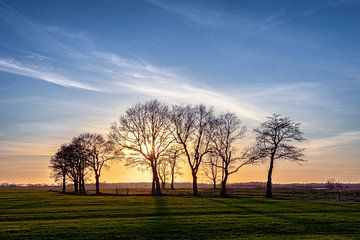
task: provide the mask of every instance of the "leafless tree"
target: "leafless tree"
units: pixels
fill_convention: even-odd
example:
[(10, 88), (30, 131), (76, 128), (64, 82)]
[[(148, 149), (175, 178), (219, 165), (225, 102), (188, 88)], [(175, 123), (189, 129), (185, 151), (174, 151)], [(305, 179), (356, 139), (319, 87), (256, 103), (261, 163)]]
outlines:
[(100, 195), (100, 178), (103, 167), (108, 167), (108, 163), (119, 158), (121, 153), (121, 149), (115, 148), (114, 141), (107, 141), (101, 134), (89, 133), (84, 133), (79, 136), (80, 143), (85, 149), (88, 153), (87, 166), (92, 169), (95, 179), (96, 195)]
[(74, 149), (72, 145), (70, 144), (66, 144), (68, 145), (62, 145), (66, 147), (62, 148), (62, 153), (64, 158), (66, 162), (66, 168), (67, 166), (66, 172), (67, 176), (73, 183), (74, 187), (74, 191), (75, 193), (79, 193), (79, 181), (80, 183), (79, 176), (79, 172), (77, 166), (79, 165), (77, 162), (77, 158), (74, 157)]
[(51, 176), (55, 178), (55, 182), (61, 179), (62, 183), (62, 193), (66, 193), (66, 183), (68, 167), (68, 162), (66, 156), (66, 151), (67, 145), (65, 144), (64, 143), (50, 159), (50, 164), (49, 168), (53, 171), (52, 172)]
[(219, 157), (217, 155), (209, 153), (204, 161), (204, 169), (203, 167), (205, 177), (209, 179), (213, 185), (213, 189), (216, 190), (217, 188), (217, 183), (219, 176), (219, 172), (220, 170), (218, 166), (219, 166), (221, 162)]
[(152, 194), (161, 195), (160, 183), (157, 169), (159, 161), (167, 149), (171, 144), (173, 140), (170, 130), (169, 111), (167, 106), (162, 104), (158, 100), (153, 100), (141, 104), (139, 103), (127, 109), (125, 114), (120, 119), (119, 123), (114, 123), (111, 128), (110, 136), (113, 141), (122, 148), (129, 150), (130, 154), (127, 159), (126, 166), (141, 166), (150, 169), (153, 175)]
[(159, 178), (161, 183), (161, 189), (164, 190), (165, 190), (167, 181), (169, 180), (170, 174), (170, 165), (169, 158), (167, 157), (163, 157), (163, 158), (159, 160), (158, 171)]
[(172, 144), (167, 150), (163, 157), (161, 158), (158, 170), (159, 177), (161, 182), (161, 188), (165, 190), (166, 183), (169, 179), (170, 181), (170, 189), (174, 191), (174, 183), (176, 175), (181, 175), (181, 172), (179, 172), (180, 167), (179, 164), (180, 160), (181, 162), (181, 157), (183, 153), (181, 146), (177, 144)]
[(235, 173), (242, 167), (254, 163), (254, 159), (248, 159), (244, 157), (244, 153), (239, 152), (240, 143), (239, 140), (243, 138), (246, 132), (246, 128), (236, 114), (230, 112), (222, 114), (213, 121), (213, 131), (212, 135), (213, 151), (221, 160), (221, 164), (216, 166), (223, 170), (223, 173), (221, 183), (221, 195), (225, 196), (227, 192), (227, 183), (230, 175)]
[(174, 184), (176, 175), (181, 175), (179, 163), (180, 163), (182, 159), (181, 157), (182, 157), (184, 153), (181, 147), (177, 143), (175, 146), (175, 144), (171, 146), (167, 152), (167, 155), (170, 167), (170, 186), (171, 190), (174, 190), (175, 189)]
[(84, 187), (82, 186), (82, 182), (85, 165), (85, 159), (78, 153), (83, 151), (79, 148), (79, 144), (74, 142), (75, 137), (70, 144), (63, 144), (58, 150), (55, 154), (50, 160), (50, 167), (52, 168), (55, 179), (59, 177), (60, 173), (63, 181), (63, 192), (65, 192), (65, 188), (64, 184), (66, 184), (66, 177), (72, 181), (73, 181), (75, 193), (84, 193)]
[(272, 116), (268, 117), (266, 121), (262, 123), (259, 127), (254, 129), (254, 132), (256, 136), (256, 143), (250, 152), (249, 159), (256, 160), (270, 160), (270, 164), (268, 172), (267, 186), (266, 191), (266, 198), (272, 198), (272, 174), (275, 160), (282, 159), (297, 162), (302, 162), (304, 154), (302, 149), (296, 147), (291, 143), (304, 141), (303, 133), (300, 129), (301, 124), (291, 120), (287, 117), (283, 117), (279, 114), (273, 114)]
[(210, 137), (211, 131), (210, 127), (213, 116), (213, 110), (208, 108), (204, 105), (198, 105), (194, 107), (187, 105), (189, 106), (174, 106), (172, 111), (171, 118), (173, 125), (173, 134), (178, 144), (182, 146), (185, 155), (191, 170), (193, 181), (193, 195), (198, 197), (197, 174), (202, 160), (205, 155), (210, 152), (210, 144), (211, 140)]
[(90, 157), (89, 151), (87, 150), (86, 146), (81, 137), (82, 136), (77, 136), (79, 137), (74, 137), (69, 145), (69, 149), (68, 154), (70, 154), (69, 159), (71, 159), (71, 165), (74, 169), (72, 170), (76, 172), (78, 184), (78, 193), (80, 194), (84, 194), (86, 193), (85, 184), (85, 180), (88, 173), (87, 171), (88, 165), (88, 160)]
[(338, 184), (335, 179), (336, 178), (332, 178), (328, 179), (326, 183), (327, 189), (331, 190), (332, 192), (335, 188), (336, 190), (336, 188)]

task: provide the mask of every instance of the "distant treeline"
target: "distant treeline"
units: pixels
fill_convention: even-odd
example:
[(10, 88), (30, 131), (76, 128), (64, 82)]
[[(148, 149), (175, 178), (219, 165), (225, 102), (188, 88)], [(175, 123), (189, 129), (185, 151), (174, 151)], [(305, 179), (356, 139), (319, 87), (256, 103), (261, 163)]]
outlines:
[[(307, 190), (332, 190), (332, 187), (327, 183), (291, 183), (289, 184), (273, 184), (273, 189), (298, 190), (302, 189)], [(0, 189), (20, 189), (57, 190), (63, 186), (51, 184), (22, 184), (0, 183)], [(101, 183), (100, 185), (105, 189), (147, 189), (151, 187), (151, 182), (135, 182), (133, 183)], [(266, 182), (244, 182), (242, 183), (234, 183), (228, 184), (228, 189), (262, 189), (266, 186)], [(338, 183), (339, 189), (350, 191), (356, 191), (360, 190), (360, 183)], [(175, 187), (178, 189), (192, 189), (192, 182), (178, 182), (180, 183), (175, 183)], [(198, 186), (199, 189), (213, 189), (213, 184), (199, 183)], [(96, 188), (94, 183), (86, 183), (86, 189), (91, 190), (95, 190)], [(67, 187), (72, 187), (72, 184), (67, 184)]]
[(180, 160), (186, 162), (191, 172), (193, 196), (198, 196), (198, 177), (201, 170), (212, 182), (212, 186), (215, 190), (219, 184), (221, 195), (226, 196), (229, 177), (247, 165), (262, 163), (269, 160), (269, 167), (266, 188), (266, 197), (272, 197), (272, 174), (275, 160), (281, 159), (298, 162), (303, 161), (303, 149), (298, 148), (292, 144), (305, 140), (299, 124), (277, 113), (270, 116), (253, 131), (255, 138), (255, 144), (248, 146), (242, 145), (241, 141), (247, 132), (247, 128), (236, 114), (231, 112), (216, 114), (213, 108), (205, 105), (175, 105), (169, 106), (156, 100), (152, 100), (129, 107), (117, 122), (113, 123), (109, 133), (106, 137), (100, 134), (92, 133), (85, 133), (73, 138), (71, 142), (62, 145), (50, 160), (50, 166), (54, 180), (62, 182), (62, 191), (65, 192), (68, 181), (73, 182), (73, 190), (81, 195), (86, 193), (86, 182), (91, 175), (95, 180), (96, 194), (100, 194), (100, 178), (103, 168), (110, 167), (111, 162), (124, 160), (127, 167), (136, 167), (143, 171), (149, 171), (152, 175), (151, 191), (155, 195), (161, 195), (161, 191), (166, 188), (166, 183), (170, 181), (170, 189), (175, 189), (175, 177), (181, 174), (179, 167)]

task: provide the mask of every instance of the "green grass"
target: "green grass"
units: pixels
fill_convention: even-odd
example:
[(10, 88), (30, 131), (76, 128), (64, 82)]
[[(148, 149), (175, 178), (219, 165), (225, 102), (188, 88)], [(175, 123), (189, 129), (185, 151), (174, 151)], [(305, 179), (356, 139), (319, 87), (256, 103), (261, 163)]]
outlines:
[(126, 196), (83, 196), (63, 195), (55, 192), (41, 191), (20, 191), (2, 190), (0, 194), (0, 239), (260, 239), (360, 239), (360, 203), (327, 201), (283, 200), (274, 200), (250, 198), (198, 198), (176, 197)]

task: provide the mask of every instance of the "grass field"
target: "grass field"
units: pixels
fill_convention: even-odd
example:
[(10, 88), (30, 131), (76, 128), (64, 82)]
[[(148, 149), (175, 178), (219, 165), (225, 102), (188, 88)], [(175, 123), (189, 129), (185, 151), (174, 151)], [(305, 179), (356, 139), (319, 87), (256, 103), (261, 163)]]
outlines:
[(215, 197), (199, 198), (177, 197), (125, 196), (82, 196), (64, 195), (49, 191), (4, 190), (0, 192), (0, 239), (191, 239), (327, 239), (360, 239), (360, 203), (327, 201), (285, 200), (274, 200), (250, 198), (219, 198)]

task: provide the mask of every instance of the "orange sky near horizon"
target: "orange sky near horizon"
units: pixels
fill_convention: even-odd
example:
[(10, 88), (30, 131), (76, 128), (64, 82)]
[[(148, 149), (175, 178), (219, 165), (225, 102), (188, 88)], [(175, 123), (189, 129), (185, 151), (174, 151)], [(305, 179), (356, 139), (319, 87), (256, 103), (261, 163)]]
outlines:
[[(300, 165), (296, 163), (280, 160), (275, 163), (275, 168), (273, 174), (273, 183), (295, 183), (324, 182), (328, 179), (333, 178), (341, 182), (347, 183), (350, 182), (354, 183), (360, 182), (359, 168), (353, 164), (353, 161), (348, 161), (342, 160), (337, 166), (327, 164), (330, 157), (337, 158), (333, 154), (329, 155), (306, 155), (307, 161)], [(50, 155), (31, 155), (27, 156), (15, 155), (4, 157), (3, 155), (0, 159), (0, 183), (33, 184), (38, 183), (52, 184), (55, 182), (50, 177), (50, 169), (48, 168)], [(110, 169), (103, 169), (101, 178), (101, 182), (115, 183), (116, 182), (151, 182), (151, 177), (150, 173), (141, 171), (136, 168), (124, 167), (124, 160), (116, 163), (112, 163)], [(265, 182), (267, 175), (268, 161), (263, 164), (245, 166), (237, 173), (230, 176), (229, 183), (242, 182)], [(189, 165), (184, 161), (181, 165), (180, 171), (183, 175), (176, 178), (176, 182), (191, 182), (192, 180)], [(201, 170), (199, 173), (199, 182), (210, 183)], [(94, 182), (93, 178), (89, 177), (88, 182)]]

